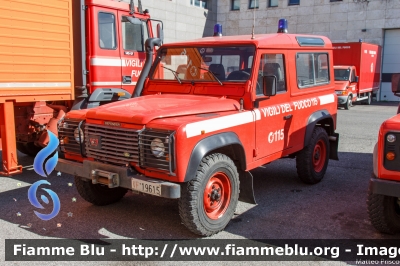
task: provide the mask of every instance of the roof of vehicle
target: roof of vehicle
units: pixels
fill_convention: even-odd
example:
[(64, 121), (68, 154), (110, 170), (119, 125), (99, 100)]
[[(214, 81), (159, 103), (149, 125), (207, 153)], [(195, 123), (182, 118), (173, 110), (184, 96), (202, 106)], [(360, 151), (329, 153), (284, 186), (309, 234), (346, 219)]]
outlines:
[[(237, 35), (233, 36), (211, 37), (206, 37), (199, 39), (170, 43), (166, 44), (166, 46), (185, 46), (212, 45), (220, 45), (233, 44), (237, 45), (254, 44), (258, 48), (274, 48), (279, 49), (283, 48), (288, 49), (300, 49), (298, 48), (307, 49), (318, 49), (322, 48), (327, 49), (332, 49), (332, 43), (327, 37), (315, 35), (297, 34), (276, 33), (274, 34), (255, 34), (253, 40), (251, 35)], [(323, 41), (323, 45), (307, 45), (305, 44), (301, 46), (296, 38), (304, 38), (315, 39)]]

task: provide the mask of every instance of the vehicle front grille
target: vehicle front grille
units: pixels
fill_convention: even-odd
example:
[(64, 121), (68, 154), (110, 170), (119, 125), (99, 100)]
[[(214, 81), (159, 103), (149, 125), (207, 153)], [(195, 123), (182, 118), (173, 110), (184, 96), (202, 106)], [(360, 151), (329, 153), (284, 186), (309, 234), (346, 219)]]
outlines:
[(75, 140), (74, 133), (75, 129), (76, 129), (82, 121), (83, 124), (83, 120), (65, 119), (64, 121), (60, 123), (58, 130), (58, 136), (60, 140), (60, 143), (62, 151), (65, 152), (77, 154), (81, 154), (81, 148), (77, 141)]
[(85, 138), (86, 152), (87, 156), (106, 163), (110, 163), (120, 165), (126, 165), (132, 162), (138, 163), (139, 161), (138, 136), (139, 130), (120, 128), (91, 124), (86, 124), (85, 129)]
[[(140, 130), (93, 124), (88, 124), (81, 120), (76, 120), (66, 119), (59, 125), (59, 137), (62, 151), (77, 154), (94, 159), (101, 162), (117, 165), (127, 165), (132, 162), (137, 163), (140, 167), (157, 170), (168, 171), (170, 175), (174, 175), (175, 167), (174, 147), (175, 147), (175, 131), (163, 131), (148, 129)], [(82, 151), (80, 146), (75, 139), (74, 132), (79, 126), (84, 133), (84, 141), (82, 145)], [(153, 152), (152, 149), (152, 142), (153, 144)]]

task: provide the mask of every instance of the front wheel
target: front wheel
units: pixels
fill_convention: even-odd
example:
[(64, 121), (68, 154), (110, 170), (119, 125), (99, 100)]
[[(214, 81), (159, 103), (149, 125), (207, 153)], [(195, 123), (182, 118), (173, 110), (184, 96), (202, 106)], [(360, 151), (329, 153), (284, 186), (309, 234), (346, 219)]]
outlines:
[(42, 147), (37, 146), (32, 142), (25, 143), (21, 142), (17, 142), (16, 145), (17, 150), (23, 153), (32, 157), (35, 157), (37, 154), (42, 148)]
[(371, 223), (379, 232), (390, 234), (400, 233), (400, 198), (382, 195), (373, 193), (371, 187), (370, 187), (368, 191), (368, 198), (367, 200), (368, 212)]
[(296, 156), (296, 166), (298, 175), (301, 180), (306, 183), (310, 184), (314, 184), (320, 182), (324, 176), (327, 169), (329, 158), (330, 151), (329, 140), (327, 133), (324, 129), (320, 127), (316, 127), (313, 132), (312, 136), (308, 145), (303, 148)]
[(344, 107), (346, 110), (349, 110), (352, 105), (352, 96), (350, 95), (347, 100)]
[(127, 193), (127, 189), (120, 187), (114, 188), (110, 188), (104, 185), (96, 184), (92, 184), (92, 182), (88, 180), (83, 180), (80, 176), (75, 176), (75, 184), (79, 194), (82, 198), (91, 203), (95, 205), (101, 206), (110, 204), (119, 201)]
[(230, 158), (223, 154), (215, 153), (204, 158), (201, 162), (194, 179), (182, 185), (181, 197), (179, 200), (179, 211), (182, 222), (189, 230), (196, 234), (204, 236), (210, 236), (223, 230), (232, 218), (238, 202), (239, 190), (239, 177), (236, 166)]

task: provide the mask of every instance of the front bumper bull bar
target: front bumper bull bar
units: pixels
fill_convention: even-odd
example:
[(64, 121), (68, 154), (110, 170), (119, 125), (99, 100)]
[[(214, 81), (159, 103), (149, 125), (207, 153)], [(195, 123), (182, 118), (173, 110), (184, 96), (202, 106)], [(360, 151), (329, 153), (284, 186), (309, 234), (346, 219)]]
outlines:
[[(59, 159), (55, 169), (60, 172), (78, 176), (85, 179), (91, 180), (93, 184), (101, 184), (106, 185), (110, 188), (119, 187), (123, 187), (132, 190), (136, 190), (132, 188), (132, 180), (138, 180), (154, 184), (161, 187), (160, 197), (176, 199), (176, 198), (180, 198), (180, 185), (178, 184), (161, 180), (149, 178), (138, 174), (134, 170), (130, 168), (106, 164), (94, 161), (84, 160), (83, 163), (71, 161), (63, 159)], [(140, 191), (138, 192), (147, 193), (144, 191)]]

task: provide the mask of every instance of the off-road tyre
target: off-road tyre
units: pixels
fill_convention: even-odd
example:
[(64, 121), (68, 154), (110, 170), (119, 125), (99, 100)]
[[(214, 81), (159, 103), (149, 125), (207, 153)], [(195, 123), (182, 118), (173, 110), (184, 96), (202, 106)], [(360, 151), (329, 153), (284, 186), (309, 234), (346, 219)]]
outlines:
[(85, 200), (93, 204), (98, 206), (102, 206), (114, 203), (120, 200), (126, 194), (128, 190), (125, 188), (120, 187), (114, 188), (110, 188), (106, 186), (98, 184), (92, 184), (91, 180), (86, 181), (82, 180), (82, 178), (78, 176), (75, 176), (75, 184), (79, 194)]
[(237, 169), (233, 161), (225, 155), (218, 153), (214, 153), (203, 158), (197, 170), (195, 178), (188, 182), (181, 185), (181, 197), (179, 200), (179, 213), (183, 224), (193, 233), (203, 236), (209, 236), (217, 233), (223, 230), (232, 218), (238, 202), (239, 190), (239, 177)]
[(323, 128), (319, 127), (315, 127), (311, 138), (309, 144), (302, 149), (296, 156), (296, 164), (297, 172), (299, 177), (304, 183), (311, 184), (315, 184), (321, 181), (325, 174), (328, 165), (329, 159), (330, 150), (329, 139), (327, 133)]
[(372, 95), (370, 91), (368, 94), (368, 98), (369, 99), (365, 100), (364, 104), (369, 105), (371, 105), (372, 99)]
[(352, 105), (352, 96), (350, 95), (347, 100), (344, 106), (345, 109), (348, 110), (349, 110)]
[(16, 149), (20, 152), (24, 154), (29, 155), (29, 153), (25, 143), (20, 142), (16, 142)]
[(32, 157), (35, 157), (37, 154), (42, 148), (37, 146), (32, 142), (25, 143), (19, 142), (17, 142), (16, 145), (17, 150), (23, 153)]
[(368, 191), (367, 206), (369, 218), (373, 227), (381, 233), (392, 234), (400, 233), (400, 206), (398, 202), (399, 199), (396, 197), (387, 196), (378, 194), (374, 194), (370, 186)]

